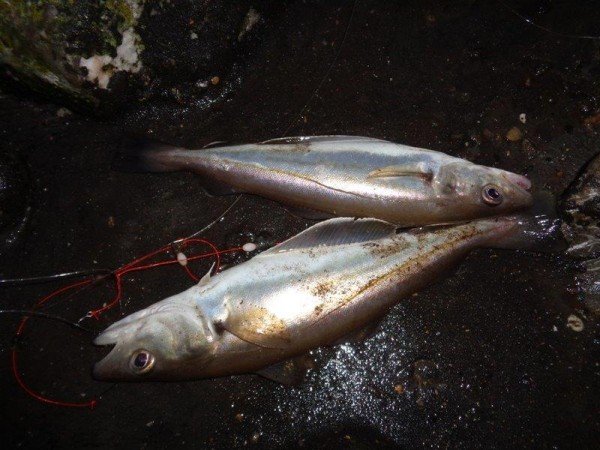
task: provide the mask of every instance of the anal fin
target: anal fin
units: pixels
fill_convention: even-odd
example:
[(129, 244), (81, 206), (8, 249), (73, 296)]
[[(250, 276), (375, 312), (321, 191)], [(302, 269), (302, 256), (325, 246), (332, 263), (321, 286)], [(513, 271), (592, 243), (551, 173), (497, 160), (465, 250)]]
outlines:
[(268, 379), (287, 386), (292, 386), (300, 384), (304, 379), (308, 370), (314, 368), (314, 362), (308, 354), (306, 354), (295, 358), (287, 360), (281, 362), (267, 367), (255, 373)]
[(238, 194), (242, 192), (240, 192), (230, 185), (224, 182), (216, 180), (211, 179), (207, 179), (202, 181), (202, 188), (207, 195), (214, 197)]
[(333, 214), (322, 211), (316, 210), (311, 208), (292, 206), (285, 206), (285, 208), (288, 212), (294, 216), (310, 220), (325, 220), (330, 219), (337, 216)]
[(355, 330), (332, 343), (332, 347), (333, 346), (346, 343), (360, 343), (368, 339), (376, 334), (381, 323), (383, 319), (377, 319), (361, 329)]

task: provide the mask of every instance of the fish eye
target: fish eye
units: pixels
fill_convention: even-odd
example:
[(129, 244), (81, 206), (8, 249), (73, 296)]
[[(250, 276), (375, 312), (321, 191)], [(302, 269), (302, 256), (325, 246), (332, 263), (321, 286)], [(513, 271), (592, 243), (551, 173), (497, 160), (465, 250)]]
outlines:
[(149, 352), (145, 350), (139, 350), (134, 352), (130, 361), (130, 366), (133, 371), (137, 373), (144, 373), (149, 371), (153, 367), (155, 360), (154, 356)]
[(484, 202), (489, 205), (494, 206), (501, 204), (503, 200), (503, 196), (499, 188), (494, 185), (490, 184), (483, 187), (482, 196)]

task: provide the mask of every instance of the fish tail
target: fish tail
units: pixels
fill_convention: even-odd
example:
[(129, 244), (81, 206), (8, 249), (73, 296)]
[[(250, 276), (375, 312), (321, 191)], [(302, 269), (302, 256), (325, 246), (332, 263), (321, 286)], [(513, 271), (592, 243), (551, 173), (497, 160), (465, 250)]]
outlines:
[(509, 231), (502, 236), (496, 239), (492, 235), (490, 247), (508, 249), (519, 249), (546, 253), (561, 252), (565, 250), (567, 246), (561, 231), (561, 221), (556, 211), (556, 199), (548, 192), (542, 192), (534, 195), (533, 206), (528, 210), (520, 214), (499, 219), (510, 223)]
[(112, 163), (112, 168), (117, 171), (138, 173), (149, 172), (173, 172), (181, 169), (178, 159), (176, 156), (178, 152), (186, 149), (161, 142), (147, 139), (137, 139), (135, 140), (130, 140), (122, 147), (126, 149), (116, 154)]

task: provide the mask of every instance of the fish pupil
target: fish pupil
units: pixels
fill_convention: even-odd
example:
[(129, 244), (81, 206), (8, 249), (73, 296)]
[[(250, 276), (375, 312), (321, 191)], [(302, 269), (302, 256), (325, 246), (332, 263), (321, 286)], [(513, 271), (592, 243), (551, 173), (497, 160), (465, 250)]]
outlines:
[(500, 197), (500, 193), (495, 189), (493, 188), (489, 188), (487, 193), (489, 197), (493, 199), (497, 199)]
[(140, 352), (136, 357), (134, 361), (134, 365), (138, 368), (143, 368), (147, 365), (148, 361), (149, 358), (147, 353), (145, 352)]

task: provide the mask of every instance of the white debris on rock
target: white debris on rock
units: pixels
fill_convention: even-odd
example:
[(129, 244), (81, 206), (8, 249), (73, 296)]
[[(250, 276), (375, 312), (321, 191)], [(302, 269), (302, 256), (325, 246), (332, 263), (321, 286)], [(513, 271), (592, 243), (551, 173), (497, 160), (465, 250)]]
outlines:
[(129, 8), (132, 15), (133, 19), (137, 21), (141, 16), (143, 9), (145, 0), (126, 0), (126, 2)]
[(567, 319), (567, 327), (576, 332), (580, 332), (584, 329), (584, 325), (582, 319), (577, 316), (573, 314), (571, 314)]
[(248, 253), (256, 250), (257, 249), (257, 245), (253, 243), (250, 242), (245, 244), (242, 246), (243, 251), (248, 252)]
[(69, 109), (62, 107), (57, 110), (56, 115), (61, 118), (72, 114), (72, 113)]
[(134, 27), (142, 13), (144, 5), (144, 1), (136, 0), (125, 0), (131, 12), (133, 25), (122, 31), (122, 40), (120, 45), (116, 49), (116, 56), (104, 55), (93, 55), (88, 58), (81, 58), (78, 65), (87, 69), (87, 80), (98, 85), (102, 89), (108, 89), (108, 85), (113, 74), (118, 71), (124, 71), (132, 73), (138, 73), (142, 66), (142, 62), (139, 55), (142, 48), (140, 36), (135, 31)]
[(520, 115), (519, 113), (519, 119), (521, 123), (525, 124), (527, 119), (526, 120), (526, 115), (525, 113), (521, 113)]
[(51, 72), (46, 72), (41, 75), (43, 79), (47, 80), (50, 84), (57, 85), (61, 83), (61, 79), (55, 74)]
[(241, 41), (245, 34), (246, 34), (257, 24), (260, 19), (260, 15), (254, 8), (250, 8), (243, 21), (241, 29), (238, 35), (238, 41)]
[(141, 40), (138, 34), (134, 30), (132, 27), (124, 31), (122, 42), (117, 48), (117, 55), (113, 60), (113, 64), (117, 70), (126, 71), (137, 73), (140, 69), (142, 64), (138, 52), (138, 44)]
[(108, 55), (95, 55), (89, 58), (81, 58), (80, 63), (80, 67), (85, 67), (88, 71), (86, 79), (92, 83), (97, 82), (98, 86), (103, 89), (107, 89), (110, 78), (112, 75), (112, 68), (108, 67), (112, 61), (112, 57)]

